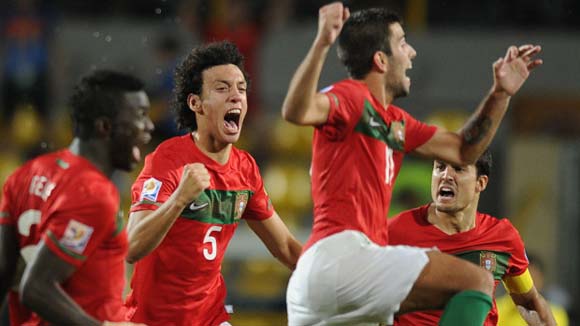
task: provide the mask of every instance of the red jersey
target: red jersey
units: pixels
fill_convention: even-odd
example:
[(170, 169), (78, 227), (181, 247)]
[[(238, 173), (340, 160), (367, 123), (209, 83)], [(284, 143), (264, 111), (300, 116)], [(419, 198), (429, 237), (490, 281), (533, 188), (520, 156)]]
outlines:
[(198, 199), (185, 208), (159, 246), (148, 255), (137, 262), (132, 280), (132, 292), (127, 299), (132, 321), (145, 323), (151, 326), (159, 325), (216, 326), (230, 318), (223, 307), (226, 294), (225, 284), (220, 271), (224, 254), (241, 218), (262, 220), (271, 217), (274, 212), (255, 161), (249, 154), (233, 147), (226, 165), (221, 165), (209, 158), (198, 149), (190, 134), (169, 139), (164, 142), (152, 153), (146, 157), (144, 167), (132, 188), (133, 205), (130, 211), (154, 210), (168, 199), (179, 185), (184, 165), (197, 162), (205, 165), (211, 177), (210, 187), (203, 192)]
[[(446, 234), (427, 221), (429, 204), (421, 207), (403, 212), (389, 222), (389, 245), (407, 245), (419, 247), (436, 247), (443, 252), (451, 254), (479, 265), (493, 273), (495, 283), (494, 292), (498, 284), (504, 277), (520, 275), (526, 271), (528, 263), (523, 242), (518, 232), (508, 219), (499, 219), (486, 214), (477, 213), (475, 222), (476, 226), (472, 230), (451, 235)], [(427, 312), (418, 312), (401, 315), (396, 320), (395, 325), (433, 326), (438, 324), (442, 311), (431, 311)], [(498, 318), (496, 305), (494, 299), (492, 308), (483, 326), (496, 326)]]
[[(88, 314), (99, 320), (123, 321), (126, 315), (122, 297), (125, 279), (124, 259), (128, 248), (127, 237), (123, 227), (122, 214), (119, 214), (119, 199), (118, 192), (112, 182), (87, 160), (66, 150), (56, 152), (41, 156), (28, 162), (10, 176), (3, 187), (3, 194), (0, 206), (0, 224), (14, 225), (17, 232), (20, 251), (20, 264), (24, 264), (32, 259), (38, 242), (42, 239), (50, 250), (61, 259), (77, 268), (75, 272), (62, 286), (65, 292)], [(9, 301), (12, 325), (47, 325), (35, 315), (30, 314), (19, 302), (17, 294), (12, 292)]]
[(362, 232), (378, 245), (388, 245), (387, 218), (394, 182), (398, 174), (404, 155), (428, 141), (436, 131), (436, 127), (423, 124), (398, 107), (391, 105), (385, 108), (372, 95), (364, 83), (356, 80), (344, 80), (324, 90), (330, 101), (330, 110), (327, 122), (315, 129), (313, 142), (312, 177), (312, 193), (314, 204), (314, 217), (313, 232), (303, 250), (305, 250), (318, 240), (344, 230), (356, 230)]

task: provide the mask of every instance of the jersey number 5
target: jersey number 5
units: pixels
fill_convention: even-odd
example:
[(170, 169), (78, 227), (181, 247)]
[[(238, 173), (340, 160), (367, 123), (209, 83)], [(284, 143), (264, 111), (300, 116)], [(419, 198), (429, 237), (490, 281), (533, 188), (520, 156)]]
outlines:
[(203, 250), (203, 254), (206, 259), (211, 261), (215, 259), (217, 255), (217, 242), (215, 237), (211, 235), (213, 231), (218, 232), (222, 230), (222, 226), (215, 226), (215, 225), (210, 227), (207, 231), (203, 242), (204, 244), (208, 243), (211, 245), (211, 249), (205, 248)]

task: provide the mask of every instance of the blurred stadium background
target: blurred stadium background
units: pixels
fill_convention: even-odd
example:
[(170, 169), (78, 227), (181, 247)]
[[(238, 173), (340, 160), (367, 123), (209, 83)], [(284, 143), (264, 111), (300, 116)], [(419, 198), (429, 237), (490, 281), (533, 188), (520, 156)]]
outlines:
[[(1, 0), (0, 12), (0, 183), (24, 160), (67, 145), (71, 138), (67, 101), (72, 86), (82, 74), (97, 68), (112, 68), (136, 74), (146, 81), (152, 102), (157, 135), (150, 149), (164, 139), (177, 134), (168, 105), (173, 67), (186, 52), (200, 42), (225, 38), (235, 41), (247, 57), (247, 66), (253, 82), (248, 117), (239, 146), (251, 152), (259, 162), (267, 188), (278, 211), (294, 233), (305, 241), (311, 224), (311, 205), (308, 172), (312, 129), (293, 127), (280, 119), (280, 107), (293, 72), (305, 54), (315, 34), (319, 6), (330, 1), (286, 0), (118, 0), (114, 1), (90, 0)], [(566, 306), (573, 326), (579, 324), (580, 298), (580, 65), (580, 2), (574, 0), (512, 1), (411, 0), (347, 1), (352, 10), (372, 6), (388, 6), (400, 12), (405, 19), (408, 39), (418, 52), (410, 74), (413, 81), (411, 96), (396, 103), (418, 118), (451, 129), (458, 129), (490, 86), (492, 78), (491, 64), (512, 44), (535, 43), (543, 46), (544, 65), (537, 70), (516, 97), (491, 147), (496, 162), (490, 185), (482, 198), (480, 210), (512, 220), (524, 238), (527, 248), (545, 261), (547, 267), (547, 298)], [(285, 286), (290, 273), (270, 256), (243, 222), (229, 248), (223, 268), (229, 287), (228, 304), (234, 305), (233, 324), (239, 326), (281, 325), (285, 323)], [(398, 179), (391, 214), (428, 202), (432, 163), (409, 157)], [(333, 51), (324, 69), (321, 87), (346, 76)], [(129, 204), (129, 188), (136, 175), (115, 175), (126, 209)]]

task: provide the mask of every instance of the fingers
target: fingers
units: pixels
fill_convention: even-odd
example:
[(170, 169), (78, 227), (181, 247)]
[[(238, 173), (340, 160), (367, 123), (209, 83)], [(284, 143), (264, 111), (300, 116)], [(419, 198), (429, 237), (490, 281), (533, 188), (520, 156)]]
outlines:
[(345, 22), (350, 16), (350, 11), (348, 7), (345, 7), (343, 11), (343, 22)]
[(528, 63), (527, 67), (530, 71), (543, 64), (543, 60), (539, 59), (537, 59)]
[(508, 49), (504, 58), (504, 61), (508, 62), (512, 60), (517, 57), (518, 53), (518, 49), (514, 46), (510, 46)]

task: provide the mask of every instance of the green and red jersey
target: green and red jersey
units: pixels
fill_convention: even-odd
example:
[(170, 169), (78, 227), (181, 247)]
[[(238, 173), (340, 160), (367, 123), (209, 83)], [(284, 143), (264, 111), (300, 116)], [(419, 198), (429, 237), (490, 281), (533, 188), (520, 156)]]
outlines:
[(202, 195), (184, 209), (158, 247), (148, 255), (137, 262), (132, 280), (132, 291), (127, 299), (131, 319), (136, 322), (143, 322), (151, 326), (159, 325), (216, 326), (229, 319), (224, 306), (226, 288), (221, 272), (221, 263), (228, 245), (241, 219), (265, 220), (275, 213), (265, 189), (256, 161), (246, 152), (232, 147), (228, 163), (220, 165), (202, 153), (189, 134), (169, 139), (164, 142), (152, 153), (146, 157), (144, 167), (132, 188), (133, 203), (131, 211), (154, 210), (165, 202), (179, 185), (184, 165), (192, 163), (203, 163), (211, 176), (210, 187)]
[(394, 183), (401, 166), (404, 155), (428, 141), (436, 131), (436, 127), (426, 125), (420, 122), (403, 110), (393, 105), (385, 107), (374, 98), (365, 83), (359, 81), (348, 79), (337, 83), (323, 90), (330, 100), (330, 112), (326, 123), (315, 128), (313, 143), (313, 155), (311, 173), (314, 208), (314, 217), (313, 232), (303, 250), (305, 250), (320, 239), (345, 230), (355, 230), (365, 233), (375, 244), (388, 245), (387, 217)]
[[(20, 249), (20, 264), (24, 264), (32, 259), (38, 243), (41, 239), (56, 256), (77, 268), (73, 275), (61, 286), (66, 293), (88, 314), (99, 320), (124, 321), (126, 313), (122, 297), (125, 281), (125, 265), (124, 260), (128, 249), (127, 236), (123, 226), (122, 216), (118, 210), (120, 205), (118, 191), (111, 181), (86, 159), (73, 154), (67, 149), (41, 156), (28, 162), (12, 174), (5, 183), (0, 208), (0, 224), (13, 225), (18, 233), (18, 245)], [(48, 325), (23, 307), (19, 301), (17, 293), (13, 292), (9, 295), (10, 316), (12, 325)]]
[[(506, 278), (520, 275), (527, 270), (528, 263), (523, 242), (516, 228), (506, 219), (499, 219), (489, 215), (477, 212), (474, 228), (468, 231), (449, 235), (427, 221), (429, 204), (403, 212), (389, 221), (389, 245), (407, 245), (419, 247), (437, 247), (440, 251), (451, 254), (481, 266), (493, 274), (496, 288), (500, 281)], [(394, 325), (409, 325), (424, 326), (437, 325), (443, 311), (430, 311), (428, 312), (418, 312), (400, 315)], [(492, 308), (483, 326), (496, 326), (498, 318), (496, 305), (494, 299)]]

